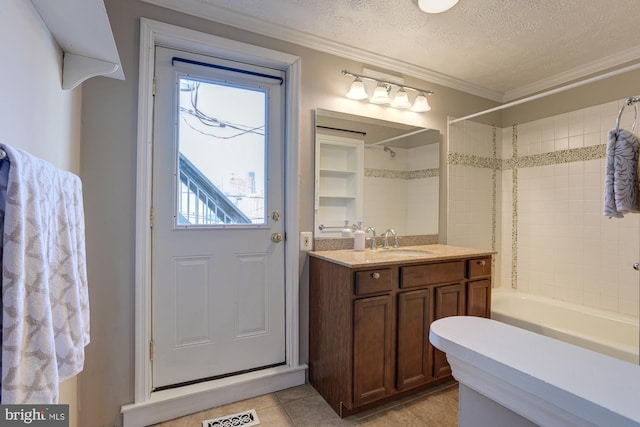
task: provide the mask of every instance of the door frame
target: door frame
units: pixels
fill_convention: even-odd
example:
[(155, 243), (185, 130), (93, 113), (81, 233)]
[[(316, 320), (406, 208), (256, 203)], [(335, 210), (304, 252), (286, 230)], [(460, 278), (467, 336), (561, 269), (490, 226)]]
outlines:
[[(306, 364), (300, 364), (299, 357), (299, 210), (296, 196), (299, 192), (298, 177), (300, 89), (300, 57), (148, 19), (141, 17), (138, 98), (137, 165), (135, 291), (135, 402), (122, 407), (124, 425), (146, 425), (227, 403), (224, 399), (237, 400), (305, 383)], [(156, 45), (186, 50), (238, 60), (250, 60), (258, 64), (286, 71), (285, 148), (285, 192), (284, 196), (285, 218), (285, 317), (286, 365), (226, 379), (202, 383), (159, 392), (152, 392), (151, 329), (151, 201), (153, 126), (153, 81)]]

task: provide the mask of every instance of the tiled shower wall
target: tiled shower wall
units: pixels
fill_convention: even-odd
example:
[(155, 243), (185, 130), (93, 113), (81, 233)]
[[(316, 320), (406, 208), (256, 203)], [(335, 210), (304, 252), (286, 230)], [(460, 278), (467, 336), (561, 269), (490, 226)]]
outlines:
[[(476, 123), (463, 122), (452, 125), (449, 144), (449, 214), (448, 230), (449, 243), (469, 246), (492, 247), (498, 251), (495, 269), (495, 287), (518, 289), (525, 292), (635, 316), (639, 313), (639, 273), (632, 269), (633, 263), (640, 261), (640, 215), (629, 215), (622, 219), (610, 219), (602, 215), (602, 202), (607, 133), (614, 126), (622, 101), (597, 106), (502, 129)], [(631, 125), (633, 113), (632, 108), (622, 116), (622, 127)], [(496, 156), (491, 152), (494, 145)]]
[(484, 248), (495, 248), (495, 240), (499, 234), (495, 209), (497, 192), (500, 185), (500, 171), (496, 160), (499, 136), (493, 127), (467, 121), (452, 126), (449, 130), (449, 151), (448, 156), (449, 170), (448, 223), (447, 238), (448, 244)]
[(365, 226), (374, 226), (380, 235), (387, 229), (392, 228), (400, 235), (438, 234), (439, 162), (439, 143), (408, 149), (393, 147), (391, 149), (397, 154), (393, 157), (381, 147), (366, 148), (365, 159), (363, 218)]

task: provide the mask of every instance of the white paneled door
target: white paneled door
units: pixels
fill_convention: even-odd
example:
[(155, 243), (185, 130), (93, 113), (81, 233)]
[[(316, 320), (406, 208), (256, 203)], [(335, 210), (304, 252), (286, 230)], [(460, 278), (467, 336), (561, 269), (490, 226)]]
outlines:
[(284, 75), (281, 71), (158, 47), (156, 51), (156, 88), (154, 112), (152, 218), (152, 285), (153, 389), (158, 389), (268, 367), (285, 363), (285, 275), (283, 143), (284, 137)]

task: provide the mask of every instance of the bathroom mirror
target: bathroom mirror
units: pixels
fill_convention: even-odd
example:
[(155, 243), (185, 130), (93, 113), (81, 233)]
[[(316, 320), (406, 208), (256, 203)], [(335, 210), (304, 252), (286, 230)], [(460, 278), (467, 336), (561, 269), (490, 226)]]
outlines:
[(365, 228), (373, 226), (379, 235), (389, 228), (395, 229), (398, 235), (413, 235), (438, 234), (439, 192), (440, 131), (317, 108), (315, 118), (315, 180), (315, 215), (314, 236), (333, 238), (342, 236), (345, 220), (352, 226), (360, 220)]

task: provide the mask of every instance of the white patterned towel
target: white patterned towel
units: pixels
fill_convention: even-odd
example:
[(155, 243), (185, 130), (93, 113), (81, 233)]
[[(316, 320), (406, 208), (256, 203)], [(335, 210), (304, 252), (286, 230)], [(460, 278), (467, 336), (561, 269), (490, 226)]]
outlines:
[(618, 131), (614, 129), (609, 132), (608, 137), (604, 189), (604, 215), (609, 217), (622, 218), (624, 214), (640, 212), (640, 198), (638, 194), (638, 166), (639, 144), (638, 138), (632, 133), (623, 129)]
[[(0, 144), (9, 157), (8, 176), (0, 178), (0, 191), (6, 191), (5, 197), (2, 263), (2, 377), (1, 400), (3, 404), (49, 404), (58, 402), (58, 383), (75, 375), (84, 368), (84, 348), (89, 342), (89, 306), (85, 256), (84, 217), (81, 183), (79, 177), (69, 172), (59, 170), (49, 163), (14, 147)], [(7, 174), (7, 167), (0, 167), (0, 173)], [(6, 188), (1, 184), (4, 178)]]

